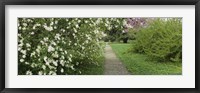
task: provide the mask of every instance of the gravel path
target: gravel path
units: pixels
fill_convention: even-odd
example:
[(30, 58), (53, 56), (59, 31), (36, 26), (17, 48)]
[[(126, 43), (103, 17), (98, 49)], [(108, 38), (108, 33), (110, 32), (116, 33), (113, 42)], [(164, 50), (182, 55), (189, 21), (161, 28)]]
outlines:
[(105, 62), (104, 69), (105, 67), (104, 71), (104, 75), (129, 75), (130, 74), (126, 69), (120, 60), (117, 58), (110, 45), (107, 44), (105, 48)]

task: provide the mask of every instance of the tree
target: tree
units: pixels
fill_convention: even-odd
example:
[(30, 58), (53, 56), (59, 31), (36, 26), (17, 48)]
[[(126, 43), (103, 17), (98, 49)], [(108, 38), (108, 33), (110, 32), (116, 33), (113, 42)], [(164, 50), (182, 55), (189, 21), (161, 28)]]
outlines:
[(119, 41), (120, 39), (121, 34), (122, 36), (122, 32), (124, 28), (123, 24), (124, 26), (124, 18), (101, 18), (98, 20), (102, 20), (100, 21), (99, 28), (100, 28), (102, 32), (103, 30), (105, 34), (108, 34), (106, 35), (108, 36), (104, 37), (104, 41), (112, 41), (110, 42)]

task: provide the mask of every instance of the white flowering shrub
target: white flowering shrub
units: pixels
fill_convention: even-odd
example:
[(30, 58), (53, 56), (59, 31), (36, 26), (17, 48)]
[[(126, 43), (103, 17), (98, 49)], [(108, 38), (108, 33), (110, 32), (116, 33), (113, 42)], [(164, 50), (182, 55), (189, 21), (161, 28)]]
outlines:
[(103, 57), (103, 50), (99, 41), (102, 37), (102, 31), (99, 31), (98, 23), (99, 19), (97, 18), (18, 18), (18, 74), (21, 75), (56, 75), (79, 74), (83, 74), (83, 69), (79, 68), (91, 64), (98, 65), (98, 63), (102, 61)]
[(120, 38), (122, 35), (125, 28), (126, 21), (125, 18), (101, 18), (99, 22), (100, 25), (99, 26), (101, 31), (105, 31), (103, 32), (106, 33), (107, 36), (106, 36), (103, 38), (105, 42), (111, 41), (112, 42), (116, 41), (120, 41), (121, 38)]

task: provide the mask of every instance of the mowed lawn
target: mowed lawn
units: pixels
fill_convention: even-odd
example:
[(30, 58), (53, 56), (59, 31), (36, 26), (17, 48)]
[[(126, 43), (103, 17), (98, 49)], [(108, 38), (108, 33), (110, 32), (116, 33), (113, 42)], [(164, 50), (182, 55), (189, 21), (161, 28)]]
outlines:
[(134, 75), (181, 75), (182, 73), (182, 64), (181, 62), (177, 63), (169, 62), (158, 62), (155, 60), (153, 60), (146, 55), (142, 54), (134, 53), (132, 52), (130, 53), (126, 51), (131, 47), (131, 44), (110, 44), (113, 50), (116, 54), (117, 56), (122, 62), (126, 67), (128, 71)]

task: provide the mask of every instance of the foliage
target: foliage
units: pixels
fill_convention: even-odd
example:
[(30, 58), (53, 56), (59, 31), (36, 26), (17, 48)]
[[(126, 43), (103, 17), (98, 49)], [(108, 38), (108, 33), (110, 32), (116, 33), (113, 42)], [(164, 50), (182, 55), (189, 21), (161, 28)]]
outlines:
[(148, 22), (147, 21), (152, 18), (126, 18), (125, 20), (123, 34), (122, 32), (121, 38), (125, 44), (126, 43), (128, 42), (128, 39), (133, 40), (135, 39), (135, 36), (138, 31), (142, 28), (146, 27)]
[(119, 40), (123, 30), (124, 30), (124, 22), (125, 22), (124, 18), (99, 18), (99, 23), (100, 21), (99, 26), (98, 24), (100, 30), (103, 31), (104, 31), (105, 35), (106, 33), (107, 35), (104, 39), (104, 41), (109, 41), (113, 42), (117, 40)]
[(99, 63), (103, 61), (102, 59), (103, 55), (103, 50), (98, 40), (102, 38), (102, 34), (96, 26), (98, 25), (98, 18), (18, 18), (18, 74), (22, 75), (26, 74), (29, 75), (54, 75), (59, 74), (57, 75), (76, 74), (84, 74), (84, 69), (80, 69), (81, 66), (86, 66), (87, 64), (92, 65), (99, 66)]
[(131, 40), (135, 40), (136, 38), (137, 31), (138, 33), (139, 31), (138, 32), (137, 30), (133, 28), (129, 28), (128, 30), (127, 37)]
[(159, 60), (164, 60), (169, 61), (167, 60), (173, 61), (180, 62), (182, 58), (182, 24), (181, 19), (177, 18), (159, 18), (155, 20), (147, 27), (142, 29), (141, 30), (141, 31), (137, 33), (136, 37), (136, 41), (133, 43), (134, 47), (133, 50), (140, 53), (144, 53), (150, 56)]
[(148, 26), (149, 22), (154, 19), (152, 18), (127, 18), (126, 22), (127, 22), (125, 26), (125, 32), (126, 32), (128, 37), (130, 40), (134, 40), (136, 37), (137, 32), (138, 32), (142, 29)]

